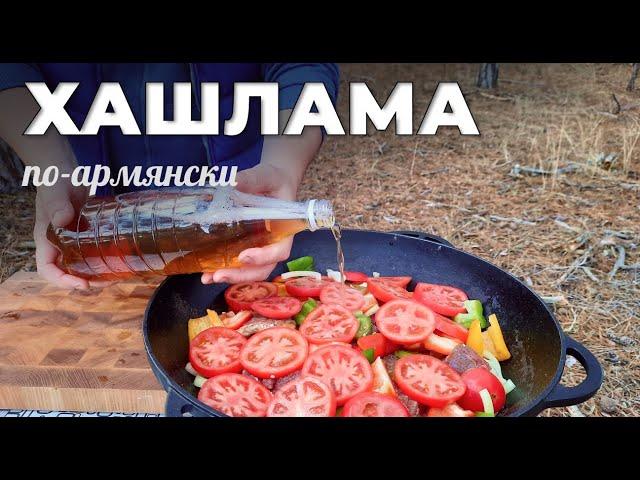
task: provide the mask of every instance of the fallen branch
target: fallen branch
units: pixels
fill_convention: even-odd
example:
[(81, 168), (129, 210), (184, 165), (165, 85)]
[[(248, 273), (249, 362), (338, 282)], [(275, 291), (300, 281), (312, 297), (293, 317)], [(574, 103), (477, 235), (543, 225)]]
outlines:
[(534, 222), (529, 221), (513, 217), (504, 217), (496, 215), (491, 215), (490, 214), (489, 219), (493, 221), (499, 221), (510, 222), (522, 225), (536, 225), (536, 223)]
[(563, 228), (573, 232), (576, 233), (581, 233), (581, 230), (575, 227), (570, 226), (570, 225), (565, 222), (558, 219), (554, 219), (554, 223)]
[(626, 253), (625, 248), (621, 245), (617, 246), (618, 255), (617, 259), (609, 275), (609, 278), (611, 281), (619, 269), (625, 265), (625, 261)]
[(587, 261), (590, 257), (593, 247), (589, 247), (588, 249), (569, 266), (565, 272), (555, 283), (557, 285), (563, 284), (565, 280), (579, 268), (585, 265)]
[(632, 66), (632, 71), (631, 76), (627, 85), (627, 90), (629, 91), (633, 91), (635, 87), (635, 82), (638, 76), (638, 74), (640, 70), (640, 63), (633, 63)]
[(600, 283), (600, 281), (593, 273), (590, 268), (586, 266), (582, 266), (581, 268), (590, 279), (596, 283)]
[(479, 95), (484, 96), (482, 97), (488, 98), (494, 100), (506, 102), (510, 101), (514, 101), (514, 98), (510, 97), (502, 97), (490, 94), (485, 92), (479, 91), (478, 90)]
[(558, 168), (554, 170), (545, 170), (541, 168), (524, 166), (517, 164), (513, 166), (510, 172), (510, 176), (519, 176), (523, 174), (536, 175), (558, 175), (575, 171), (581, 169), (580, 165), (573, 163), (571, 163), (566, 166)]
[(542, 299), (544, 303), (552, 305), (559, 303), (564, 304), (568, 303), (566, 299), (563, 295), (558, 295), (560, 296), (542, 296), (541, 299)]

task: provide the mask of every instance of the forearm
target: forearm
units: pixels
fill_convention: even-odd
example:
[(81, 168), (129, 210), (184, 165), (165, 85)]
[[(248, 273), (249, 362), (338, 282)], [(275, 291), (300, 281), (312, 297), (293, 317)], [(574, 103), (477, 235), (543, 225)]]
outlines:
[(296, 195), (298, 187), (302, 180), (306, 169), (317, 153), (322, 143), (322, 135), (320, 127), (306, 127), (302, 135), (281, 135), (285, 127), (292, 110), (282, 110), (280, 114), (280, 135), (274, 136), (266, 136), (264, 140), (262, 158), (262, 163), (272, 165), (282, 171), (283, 175), (282, 179), (284, 192), (293, 199)]
[(43, 168), (53, 165), (59, 167), (61, 171), (70, 171), (76, 164), (75, 156), (67, 139), (58, 133), (55, 128), (50, 128), (46, 134), (38, 136), (22, 135), (39, 110), (39, 106), (28, 90), (24, 86), (0, 91), (0, 137), (13, 148), (23, 162), (27, 165), (39, 166)]

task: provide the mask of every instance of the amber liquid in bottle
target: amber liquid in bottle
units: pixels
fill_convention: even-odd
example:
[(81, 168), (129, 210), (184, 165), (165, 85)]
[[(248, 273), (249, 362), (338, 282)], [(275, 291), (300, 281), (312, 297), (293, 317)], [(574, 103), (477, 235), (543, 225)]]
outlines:
[(265, 246), (305, 230), (332, 226), (334, 222), (330, 204), (324, 200), (314, 204), (283, 201), (233, 193), (231, 202), (227, 201), (219, 209), (213, 190), (200, 190), (192, 192), (187, 191), (153, 191), (122, 195), (114, 198), (94, 198), (86, 204), (73, 228), (55, 229), (50, 226), (47, 234), (48, 238), (60, 251), (58, 264), (65, 272), (90, 280), (120, 280), (135, 276), (153, 276), (214, 271), (221, 268), (242, 266), (237, 257), (245, 249)]

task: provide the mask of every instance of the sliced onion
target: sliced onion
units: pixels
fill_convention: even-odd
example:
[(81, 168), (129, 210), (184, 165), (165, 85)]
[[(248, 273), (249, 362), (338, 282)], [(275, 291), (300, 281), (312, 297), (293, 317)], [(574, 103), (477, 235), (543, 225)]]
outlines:
[(505, 393), (508, 394), (516, 388), (516, 386), (512, 380), (510, 378), (503, 383), (503, 385), (505, 389)]
[(377, 304), (375, 305), (374, 305), (370, 308), (364, 313), (365, 315), (370, 317), (376, 313), (379, 309), (381, 307)]
[(298, 277), (312, 277), (319, 281), (321, 280), (321, 275), (319, 272), (311, 271), (293, 271), (289, 272), (281, 273), (281, 278), (288, 279)]
[(207, 381), (207, 378), (203, 377), (204, 376), (197, 375), (193, 382), (194, 386), (198, 387), (196, 388), (201, 388), (203, 384)]
[(378, 272), (372, 272), (372, 276), (373, 278), (377, 278), (380, 277), (380, 273)]
[(484, 412), (484, 413), (492, 415), (495, 415), (492, 399), (490, 394), (488, 390), (484, 389), (479, 392), (479, 394), (483, 404)]
[(492, 353), (487, 350), (484, 350), (483, 355), (490, 367), (491, 373), (499, 379), (502, 384), (506, 394), (507, 394), (514, 390), (516, 387), (513, 381), (509, 379), (505, 379), (502, 373), (500, 364), (496, 357)]
[(339, 271), (335, 271), (330, 269), (327, 269), (327, 276), (333, 280), (337, 282), (341, 282), (341, 275)]
[(190, 363), (187, 363), (185, 367), (185, 370), (190, 374), (194, 376), (198, 376), (198, 374), (197, 372)]

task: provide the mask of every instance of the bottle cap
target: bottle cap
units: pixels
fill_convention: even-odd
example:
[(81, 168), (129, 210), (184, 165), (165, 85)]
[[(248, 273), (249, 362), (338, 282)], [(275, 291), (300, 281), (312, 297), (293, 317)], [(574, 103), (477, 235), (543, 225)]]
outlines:
[(307, 217), (310, 231), (314, 231), (320, 228), (330, 228), (334, 226), (335, 222), (335, 218), (331, 202), (327, 200), (319, 200), (313, 199), (307, 202)]

